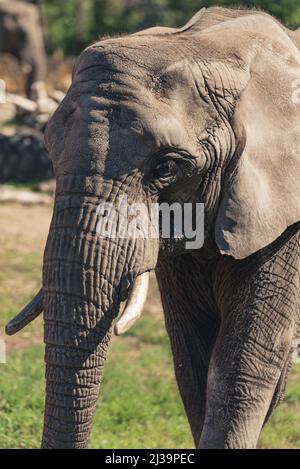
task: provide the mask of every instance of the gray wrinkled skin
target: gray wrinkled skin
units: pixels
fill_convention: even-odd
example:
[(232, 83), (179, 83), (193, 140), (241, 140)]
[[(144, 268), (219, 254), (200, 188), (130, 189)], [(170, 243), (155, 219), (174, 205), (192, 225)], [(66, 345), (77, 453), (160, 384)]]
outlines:
[[(203, 448), (255, 448), (263, 424), (282, 396), (290, 364), (291, 348), (299, 320), (300, 214), (300, 107), (292, 101), (293, 82), (300, 77), (300, 34), (287, 30), (271, 17), (260, 12), (212, 8), (200, 12), (183, 29), (155, 28), (125, 37), (105, 40), (91, 45), (79, 56), (74, 69), (72, 87), (47, 126), (45, 140), (55, 168), (57, 187), (53, 218), (45, 251), (43, 280), (46, 357), (46, 394), (43, 448), (82, 448), (87, 447), (113, 320), (118, 313), (121, 288), (143, 272), (156, 269), (168, 331), (173, 351), (176, 376), (196, 446)], [(189, 201), (204, 202), (206, 211), (206, 242), (200, 251), (184, 251), (184, 247), (173, 249), (156, 240), (102, 240), (96, 234), (96, 208), (101, 201), (116, 203), (126, 193), (130, 202)], [(157, 166), (171, 160), (171, 173)]]

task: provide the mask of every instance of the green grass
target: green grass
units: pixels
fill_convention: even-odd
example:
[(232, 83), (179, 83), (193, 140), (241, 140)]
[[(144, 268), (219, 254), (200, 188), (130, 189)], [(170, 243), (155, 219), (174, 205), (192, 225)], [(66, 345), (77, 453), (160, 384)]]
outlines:
[(300, 363), (294, 365), (292, 372), (289, 378), (284, 400), (277, 408), (271, 417), (268, 423), (261, 434), (259, 445), (260, 448), (290, 448), (288, 449), (300, 448)]
[(0, 448), (34, 448), (38, 447), (42, 424), (43, 394), (43, 350), (42, 346), (35, 346), (25, 350), (15, 351), (9, 354), (6, 365), (0, 364), (1, 370), (0, 393)]
[(0, 301), (1, 321), (8, 320), (22, 308), (32, 297), (32, 293), (40, 288), (42, 264), (42, 257), (40, 253), (30, 251), (26, 253), (13, 249), (9, 249), (1, 254), (0, 285)]
[[(154, 336), (156, 320), (149, 321), (146, 311), (139, 327), (143, 330), (144, 340), (123, 338), (114, 340), (111, 347), (102, 385), (101, 397), (99, 401), (91, 438), (90, 448), (192, 448), (193, 444), (173, 376), (171, 360), (167, 342), (163, 336), (159, 342)], [(7, 364), (1, 366), (0, 407), (0, 448), (38, 448), (41, 431), (44, 380), (43, 382), (43, 346), (34, 346), (21, 350), (15, 350), (9, 354)], [(147, 332), (147, 326), (152, 323)]]
[[(162, 322), (148, 316), (146, 312), (137, 327), (142, 333), (142, 339), (136, 331), (135, 338), (121, 338), (113, 341), (104, 375), (101, 397), (99, 401), (89, 448), (192, 448), (193, 444), (173, 376), (170, 353), (167, 341), (163, 335), (159, 341), (155, 332), (162, 330)], [(42, 428), (43, 394), (44, 384), (43, 347), (39, 345), (20, 350), (14, 350), (8, 356), (8, 364), (1, 365), (0, 408), (0, 448), (38, 448)], [(300, 448), (300, 365), (296, 365), (292, 371), (285, 399), (275, 412), (261, 435), (259, 448)]]
[(113, 344), (105, 372), (102, 389), (102, 396), (99, 403), (92, 435), (90, 448), (192, 448), (193, 445), (188, 426), (173, 378), (171, 361), (168, 349), (163, 342), (154, 346), (142, 341), (138, 342), (127, 341), (120, 339)]

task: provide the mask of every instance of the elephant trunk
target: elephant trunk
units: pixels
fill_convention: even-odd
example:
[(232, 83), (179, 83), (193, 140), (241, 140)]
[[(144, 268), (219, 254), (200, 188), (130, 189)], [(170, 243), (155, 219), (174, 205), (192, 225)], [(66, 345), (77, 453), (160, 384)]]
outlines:
[[(47, 317), (45, 321), (46, 363), (46, 396), (42, 448), (85, 448), (87, 445), (98, 395), (103, 365), (105, 360), (110, 334), (107, 326), (97, 327), (97, 337), (94, 327), (75, 325), (71, 318), (65, 318), (53, 323), (50, 317), (63, 308), (62, 303), (71, 301), (67, 295), (49, 295), (47, 302), (52, 305), (47, 308)], [(78, 312), (81, 308), (79, 298), (76, 306), (73, 302), (73, 312)], [(90, 312), (86, 311), (86, 316), (91, 316)], [(71, 312), (67, 315), (71, 317)], [(88, 308), (92, 309), (91, 304)]]
[(102, 239), (97, 234), (97, 206), (100, 200), (92, 196), (81, 196), (67, 194), (56, 196), (55, 208), (44, 257), (44, 277), (43, 281), (44, 299), (44, 338), (46, 346), (46, 395), (44, 425), (42, 448), (86, 448), (99, 391), (103, 367), (111, 334), (111, 325), (118, 312), (121, 292), (131, 284), (134, 274), (133, 260), (137, 256), (132, 239)]

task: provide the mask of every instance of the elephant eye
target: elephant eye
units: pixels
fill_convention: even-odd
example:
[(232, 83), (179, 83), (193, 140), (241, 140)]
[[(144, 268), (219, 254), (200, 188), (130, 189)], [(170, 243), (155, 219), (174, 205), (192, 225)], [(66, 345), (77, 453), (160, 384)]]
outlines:
[(155, 176), (161, 179), (169, 178), (177, 176), (179, 172), (179, 168), (177, 164), (174, 160), (167, 160), (157, 165), (155, 169)]

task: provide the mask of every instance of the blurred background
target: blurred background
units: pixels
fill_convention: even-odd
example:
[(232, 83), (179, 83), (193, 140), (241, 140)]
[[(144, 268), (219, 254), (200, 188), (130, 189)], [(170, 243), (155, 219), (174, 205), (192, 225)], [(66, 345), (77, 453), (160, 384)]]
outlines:
[(77, 54), (85, 45), (99, 37), (107, 34), (124, 33), (146, 28), (156, 24), (175, 27), (183, 25), (198, 9), (215, 5), (222, 6), (244, 6), (264, 9), (272, 14), (289, 26), (300, 25), (300, 3), (296, 0), (251, 0), (245, 1), (221, 0), (217, 1), (211, 0), (204, 1), (198, 0), (63, 0), (37, 0), (36, 3), (41, 6), (45, 20), (48, 52), (52, 54), (67, 55)]
[[(0, 0), (0, 341), (6, 347), (6, 363), (0, 363), (0, 448), (38, 448), (40, 441), (44, 392), (44, 380), (42, 322), (40, 318), (14, 337), (4, 337), (4, 326), (32, 297), (40, 287), (43, 250), (51, 217), (54, 186), (52, 168), (43, 144), (43, 132), (46, 122), (68, 89), (74, 58), (89, 43), (107, 35), (123, 34), (156, 25), (181, 26), (201, 8), (215, 5), (256, 7), (271, 13), (291, 28), (300, 26), (300, 0), (214, 1), (188, 0), (63, 0), (38, 0), (34, 1)], [(155, 280), (153, 275), (148, 299), (142, 319), (122, 338), (113, 338), (92, 434), (90, 448), (192, 448), (193, 444), (174, 378), (169, 343), (164, 327), (163, 315)], [(260, 448), (300, 448), (300, 364), (294, 364), (284, 401), (274, 414), (262, 434), (259, 444)]]

